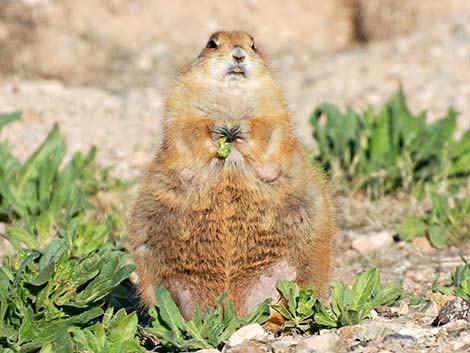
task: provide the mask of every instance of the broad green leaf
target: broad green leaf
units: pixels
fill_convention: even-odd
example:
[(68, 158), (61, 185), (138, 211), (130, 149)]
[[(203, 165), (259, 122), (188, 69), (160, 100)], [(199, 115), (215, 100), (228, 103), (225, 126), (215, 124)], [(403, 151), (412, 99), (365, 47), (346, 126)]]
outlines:
[[(117, 329), (123, 341), (128, 340), (132, 340), (134, 337), (136, 333), (137, 329), (137, 316), (135, 312), (123, 317), (121, 321), (118, 324)], [(124, 309), (121, 309), (123, 313), (125, 313)]]
[(322, 326), (331, 327), (333, 328), (338, 326), (337, 322), (330, 317), (326, 312), (319, 312), (314, 315), (314, 319), (317, 324)]
[(428, 227), (426, 223), (415, 217), (408, 217), (403, 223), (399, 225), (397, 229), (398, 235), (401, 239), (405, 241), (409, 241), (413, 238), (418, 235), (424, 234)]
[(22, 113), (21, 111), (14, 111), (16, 112), (8, 113), (1, 113), (0, 116), (0, 130), (6, 125), (14, 121), (19, 119), (21, 117)]
[(272, 308), (277, 311), (287, 319), (289, 320), (293, 320), (294, 318), (294, 317), (290, 311), (283, 305), (277, 304), (273, 305), (271, 305)]
[(460, 297), (465, 300), (470, 300), (470, 279), (465, 279), (461, 281), (455, 291), (456, 295)]
[(5, 238), (12, 243), (15, 247), (20, 248), (20, 244), (24, 244), (30, 249), (37, 249), (37, 244), (34, 236), (24, 229), (19, 227), (9, 227), (5, 233)]
[(59, 129), (57, 123), (48, 135), (43, 143), (28, 159), (24, 165), (21, 171), (21, 175), (18, 182), (17, 195), (21, 197), (27, 182), (34, 178), (38, 176), (40, 166), (48, 155), (50, 155), (62, 142)]
[(446, 244), (447, 240), (447, 234), (445, 228), (440, 226), (431, 226), (428, 230), (428, 237), (430, 242), (433, 246), (437, 248), (441, 248)]
[(257, 323), (262, 324), (268, 320), (270, 313), (270, 305), (273, 299), (269, 298), (268, 298), (254, 308), (243, 318), (243, 322), (247, 324), (252, 323)]
[(404, 294), (403, 285), (402, 280), (398, 280), (391, 282), (384, 286), (383, 287), (381, 291), (381, 296), (380, 300), (378, 304), (379, 305), (383, 306), (392, 304)]
[(358, 310), (362, 307), (368, 302), (372, 300), (374, 294), (380, 290), (380, 284), (378, 271), (376, 269), (372, 269), (360, 273), (357, 275), (353, 284), (352, 289), (351, 309)]
[(177, 306), (171, 297), (170, 293), (165, 287), (158, 286), (155, 291), (156, 298), (158, 305), (159, 312), (163, 321), (165, 322), (174, 333), (175, 335), (180, 336), (180, 331), (183, 327), (182, 318), (181, 314)]

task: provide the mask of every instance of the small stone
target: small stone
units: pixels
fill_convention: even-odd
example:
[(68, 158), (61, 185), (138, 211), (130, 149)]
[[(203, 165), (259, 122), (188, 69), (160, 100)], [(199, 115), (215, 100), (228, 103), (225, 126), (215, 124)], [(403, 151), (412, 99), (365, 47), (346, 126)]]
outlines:
[(251, 341), (255, 341), (266, 342), (268, 335), (259, 324), (250, 324), (239, 329), (230, 337), (225, 346), (224, 349), (226, 348), (238, 346), (246, 342)]
[(393, 241), (393, 236), (392, 232), (384, 230), (384, 231), (370, 233), (365, 235), (359, 235), (354, 237), (352, 241), (351, 247), (355, 250), (362, 254), (366, 254), (382, 249), (387, 248)]
[(446, 295), (436, 292), (438, 293), (432, 293), (430, 297), (430, 300), (435, 303), (437, 304), (438, 310), (441, 310), (444, 305), (448, 302), (455, 299), (456, 297), (454, 296)]
[(379, 319), (379, 316), (376, 310), (373, 309), (369, 314), (369, 318), (372, 320), (376, 320)]
[(406, 335), (397, 333), (393, 333), (385, 336), (384, 339), (385, 342), (390, 341), (397, 341), (401, 343), (408, 343), (406, 344), (412, 343), (417, 340), (416, 339), (416, 338), (410, 335)]
[(371, 321), (363, 324), (363, 329), (353, 333), (352, 338), (359, 341), (370, 341), (378, 337), (382, 337), (388, 334), (394, 333), (400, 326), (399, 324), (389, 323), (382, 321)]
[(310, 353), (314, 352), (323, 353), (336, 353), (345, 352), (346, 348), (345, 344), (342, 338), (335, 333), (329, 332), (324, 334), (320, 335), (311, 336), (304, 339), (298, 344), (295, 351), (298, 353)]
[(364, 326), (362, 325), (354, 325), (352, 326), (347, 326), (343, 327), (338, 330), (338, 334), (344, 339), (347, 340), (351, 340), (353, 339), (353, 335), (364, 329)]
[(437, 326), (444, 325), (450, 322), (462, 319), (470, 322), (470, 300), (465, 300), (461, 298), (457, 297), (456, 299), (446, 302), (442, 308), (439, 312), (438, 317), (435, 323)]
[(222, 351), (222, 352), (227, 353), (272, 353), (271, 346), (271, 345), (263, 342), (255, 341), (251, 340), (253, 341), (246, 341), (242, 344), (231, 347), (226, 347), (226, 345)]
[(402, 302), (399, 307), (397, 313), (400, 316), (404, 316), (408, 314), (409, 312), (409, 307), (407, 303), (406, 302)]
[(438, 305), (436, 304), (437, 303), (432, 301), (428, 303), (422, 308), (420, 313), (416, 313), (422, 323), (425, 325), (430, 325), (437, 318), (439, 311)]
[(284, 336), (281, 336), (280, 338), (271, 342), (271, 345), (274, 353), (288, 353), (292, 352), (293, 347), (297, 346), (297, 345), (301, 339), (301, 337)]
[(465, 346), (469, 346), (467, 347), (470, 348), (470, 335), (465, 335), (467, 336), (460, 337), (454, 340), (453, 345), (453, 349), (454, 351), (457, 350), (464, 348)]

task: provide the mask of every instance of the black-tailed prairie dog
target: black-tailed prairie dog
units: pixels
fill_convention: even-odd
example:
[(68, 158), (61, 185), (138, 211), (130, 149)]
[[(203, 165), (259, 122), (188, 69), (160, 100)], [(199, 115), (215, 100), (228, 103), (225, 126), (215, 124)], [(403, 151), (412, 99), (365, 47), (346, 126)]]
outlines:
[[(130, 219), (130, 248), (137, 266), (139, 293), (145, 305), (155, 305), (154, 289), (161, 284), (168, 289), (185, 317), (191, 317), (195, 302), (203, 309), (214, 304), (217, 297), (227, 290), (239, 314), (243, 314), (268, 297), (277, 298), (275, 286), (278, 279), (296, 280), (301, 285), (314, 284), (317, 294), (324, 296), (328, 286), (331, 268), (334, 228), (331, 204), (323, 174), (313, 167), (291, 126), (291, 119), (282, 90), (251, 36), (243, 31), (213, 33), (200, 54), (180, 76), (167, 95), (162, 141), (145, 176)], [(224, 135), (230, 140), (231, 151), (227, 158), (218, 158), (219, 140)]]

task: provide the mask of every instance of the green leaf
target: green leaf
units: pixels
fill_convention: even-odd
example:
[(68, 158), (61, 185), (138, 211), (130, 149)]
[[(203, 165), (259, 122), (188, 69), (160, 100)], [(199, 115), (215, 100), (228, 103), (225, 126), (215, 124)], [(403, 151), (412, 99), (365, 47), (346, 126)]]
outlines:
[(165, 287), (158, 286), (155, 291), (156, 298), (158, 305), (158, 310), (160, 315), (162, 319), (174, 333), (175, 335), (180, 336), (181, 334), (181, 330), (183, 327), (182, 317), (180, 312), (176, 304), (171, 297), (170, 293)]
[(20, 248), (22, 243), (32, 250), (37, 248), (36, 238), (35, 240), (34, 236), (24, 229), (19, 227), (11, 227), (7, 229), (5, 234), (5, 238), (13, 244), (16, 248)]
[(422, 221), (415, 217), (408, 217), (403, 223), (399, 225), (397, 229), (398, 235), (401, 239), (405, 241), (409, 241), (415, 237), (415, 236), (420, 235), (425, 233), (428, 227), (426, 223)]
[(430, 242), (433, 246), (437, 248), (441, 248), (446, 244), (447, 240), (446, 231), (444, 227), (438, 226), (431, 226), (428, 230), (428, 237)]
[(57, 123), (48, 135), (43, 143), (28, 159), (24, 165), (21, 171), (21, 175), (18, 181), (17, 195), (22, 196), (24, 192), (26, 184), (29, 181), (33, 178), (38, 176), (41, 163), (62, 143), (60, 132)]
[(378, 305), (384, 306), (393, 304), (395, 302), (404, 294), (403, 284), (402, 280), (398, 280), (391, 282), (384, 286), (383, 287), (381, 291), (381, 297), (379, 302)]
[(220, 158), (224, 159), (228, 157), (230, 155), (231, 151), (231, 143), (229, 142), (227, 137), (222, 137), (218, 139), (219, 147), (217, 151), (217, 156)]
[(368, 302), (372, 300), (374, 294), (380, 290), (380, 284), (378, 271), (376, 269), (372, 269), (360, 273), (357, 275), (353, 284), (352, 290), (351, 309), (357, 310), (364, 306)]
[[(123, 341), (130, 340), (132, 340), (135, 336), (137, 329), (137, 316), (135, 312), (134, 312), (122, 318), (122, 319), (118, 324), (117, 329)], [(121, 312), (125, 313), (125, 309), (121, 309), (118, 313)]]
[(17, 112), (7, 113), (6, 114), (4, 113), (0, 114), (0, 130), (6, 125), (14, 121), (19, 119), (21, 117), (22, 113), (21, 111), (15, 111)]
[(470, 300), (470, 279), (464, 279), (459, 283), (459, 287), (457, 287), (455, 291), (456, 295), (460, 297), (465, 300)]
[(290, 311), (283, 305), (275, 304), (276, 305), (271, 305), (272, 308), (278, 312), (287, 319), (289, 320), (293, 320), (294, 318), (294, 317)]
[(321, 326), (330, 327), (334, 328), (338, 326), (337, 322), (329, 316), (328, 316), (326, 312), (319, 312), (321, 313), (316, 313), (314, 316), (314, 320), (317, 324)]

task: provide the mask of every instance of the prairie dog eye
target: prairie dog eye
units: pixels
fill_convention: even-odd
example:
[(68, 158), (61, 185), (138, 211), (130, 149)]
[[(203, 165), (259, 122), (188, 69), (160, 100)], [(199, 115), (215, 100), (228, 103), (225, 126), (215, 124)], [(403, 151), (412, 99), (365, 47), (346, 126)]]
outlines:
[(209, 40), (206, 47), (209, 49), (216, 49), (218, 46), (216, 42), (214, 42), (216, 41), (212, 39), (210, 40)]
[(251, 45), (251, 49), (254, 50), (256, 50), (255, 42), (253, 41)]

